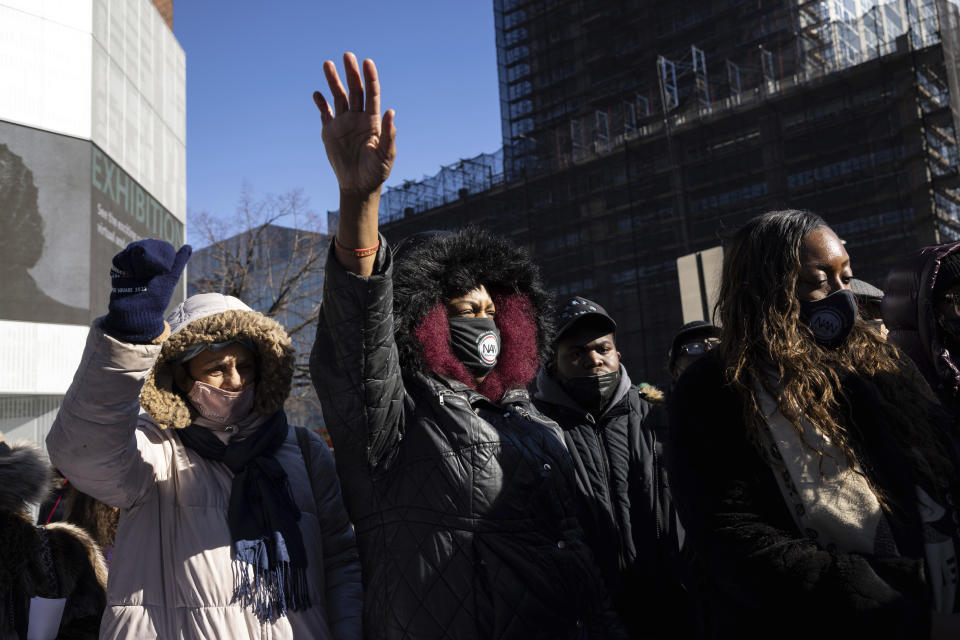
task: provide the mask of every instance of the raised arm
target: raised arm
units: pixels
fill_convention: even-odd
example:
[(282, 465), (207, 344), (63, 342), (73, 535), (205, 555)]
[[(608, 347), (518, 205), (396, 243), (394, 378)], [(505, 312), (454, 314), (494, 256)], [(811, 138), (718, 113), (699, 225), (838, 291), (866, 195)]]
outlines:
[(392, 275), (392, 256), (387, 246), (381, 247), (377, 226), (377, 211), (381, 185), (389, 174), (396, 151), (392, 110), (380, 118), (380, 89), (373, 61), (364, 61), (365, 89), (354, 54), (343, 55), (349, 95), (341, 83), (332, 62), (327, 61), (324, 66), (336, 114), (318, 91), (314, 95), (323, 123), (322, 135), (328, 157), (340, 185), (341, 210), (334, 251), (328, 257), (316, 339), (311, 355), (310, 371), (337, 454), (337, 467), (341, 477), (348, 508), (355, 521), (368, 506), (360, 478), (390, 462), (402, 435), (405, 395), (394, 336)]
[(142, 240), (131, 244), (114, 258), (111, 273), (113, 283), (108, 314), (96, 321), (91, 329), (82, 359), (47, 440), (47, 447), (52, 462), (77, 488), (110, 505), (126, 508), (133, 506), (153, 484), (159, 471), (161, 447), (152, 446), (145, 433), (137, 431), (140, 390), (160, 351), (161, 344), (169, 332), (163, 314), (191, 252), (189, 244), (176, 251), (168, 243), (156, 240)]
[(345, 53), (343, 59), (348, 90), (343, 86), (332, 61), (325, 61), (323, 68), (333, 100), (334, 111), (320, 92), (314, 92), (314, 100), (321, 114), (323, 140), (328, 159), (336, 175), (340, 191), (340, 216), (335, 238), (335, 255), (340, 264), (353, 273), (364, 276), (372, 275), (378, 244), (378, 210), (381, 187), (389, 175), (396, 155), (394, 111), (390, 109), (380, 118), (380, 88), (376, 67), (371, 59), (363, 61), (363, 79), (354, 53)]

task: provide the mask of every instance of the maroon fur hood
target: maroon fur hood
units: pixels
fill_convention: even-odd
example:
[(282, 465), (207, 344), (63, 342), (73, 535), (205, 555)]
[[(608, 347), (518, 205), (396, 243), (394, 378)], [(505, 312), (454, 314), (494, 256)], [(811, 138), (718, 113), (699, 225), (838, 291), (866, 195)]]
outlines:
[[(541, 358), (547, 358), (553, 331), (550, 298), (543, 288), (538, 271), (526, 252), (503, 239), (478, 229), (467, 229), (455, 234), (436, 234), (406, 241), (398, 247), (394, 276), (394, 314), (396, 325), (396, 339), (402, 366), (405, 371), (431, 372), (457, 380), (479, 391), (491, 400), (498, 401), (506, 391), (525, 386), (534, 379)], [(478, 389), (471, 372), (454, 356), (451, 346), (446, 302), (481, 286), (489, 291), (497, 309), (495, 321), (501, 335), (501, 349), (497, 364)]]

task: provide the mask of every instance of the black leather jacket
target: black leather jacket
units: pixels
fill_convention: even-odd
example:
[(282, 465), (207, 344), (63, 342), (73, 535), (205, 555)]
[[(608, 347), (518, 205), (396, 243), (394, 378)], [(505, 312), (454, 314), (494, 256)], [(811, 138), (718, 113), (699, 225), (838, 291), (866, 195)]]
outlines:
[(370, 638), (449, 638), (454, 639), (623, 637), (576, 517), (574, 473), (558, 427), (535, 412), (525, 389), (508, 390), (497, 404), (458, 381), (420, 370), (401, 371), (394, 335), (392, 261), (388, 246), (380, 249), (373, 277), (363, 278), (343, 270), (330, 253), (317, 335), (310, 368), (334, 446), (346, 503), (356, 527), (364, 574), (366, 635)]

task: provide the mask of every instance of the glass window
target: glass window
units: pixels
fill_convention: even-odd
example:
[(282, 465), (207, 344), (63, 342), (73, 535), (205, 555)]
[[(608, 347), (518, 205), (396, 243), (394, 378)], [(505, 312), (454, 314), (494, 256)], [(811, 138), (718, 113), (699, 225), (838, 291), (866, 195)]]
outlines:
[(505, 29), (509, 29), (515, 25), (525, 20), (526, 18), (526, 12), (521, 9), (505, 15), (504, 20), (504, 25)]
[(507, 78), (508, 82), (512, 82), (518, 79), (529, 75), (530, 71), (530, 67), (529, 63), (523, 62), (507, 69)]
[(520, 45), (506, 50), (506, 58), (507, 64), (513, 64), (521, 59), (529, 57), (529, 48), (525, 45)]
[(530, 81), (521, 81), (521, 82), (508, 86), (508, 99), (512, 101), (532, 93), (532, 85)]
[(505, 38), (507, 47), (513, 45), (527, 38), (527, 32), (526, 28), (521, 27), (507, 32)]

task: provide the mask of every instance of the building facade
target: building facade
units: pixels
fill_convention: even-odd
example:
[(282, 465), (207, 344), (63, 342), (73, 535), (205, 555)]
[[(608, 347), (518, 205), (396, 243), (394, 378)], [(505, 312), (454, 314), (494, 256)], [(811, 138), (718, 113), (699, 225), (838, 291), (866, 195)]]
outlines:
[(665, 361), (671, 338), (683, 321), (677, 258), (721, 245), (729, 234), (749, 218), (770, 209), (803, 208), (819, 212), (846, 242), (858, 277), (882, 286), (888, 268), (905, 252), (929, 244), (960, 239), (960, 199), (956, 135), (960, 105), (957, 6), (945, 0), (842, 0), (747, 2), (742, 0), (677, 2), (626, 0), (494, 0), (503, 129), (503, 170), (486, 187), (440, 198), (440, 206), (407, 202), (383, 212), (387, 237), (394, 240), (414, 231), (477, 224), (507, 235), (530, 249), (555, 295), (579, 294), (599, 301), (619, 320), (618, 346), (635, 378), (666, 383)]
[(329, 441), (319, 403), (309, 375), (309, 356), (315, 337), (317, 316), (322, 295), (324, 274), (329, 238), (326, 234), (272, 224), (262, 224), (254, 228), (210, 244), (194, 252), (191, 259), (187, 285), (189, 294), (215, 292), (237, 297), (254, 309), (277, 320), (289, 334), (296, 353), (293, 387), (285, 408), (291, 423), (307, 426), (319, 432)]
[(111, 1), (107, 0), (0, 0), (0, 135), (0, 344), (0, 351), (5, 365), (0, 375), (0, 431), (7, 437), (43, 440), (76, 369), (91, 321), (106, 312), (110, 290), (109, 269), (112, 256), (129, 242), (144, 237), (164, 238), (179, 247), (185, 240), (186, 200), (185, 141), (185, 56), (172, 31), (172, 2), (161, 2), (164, 16), (150, 0)]

